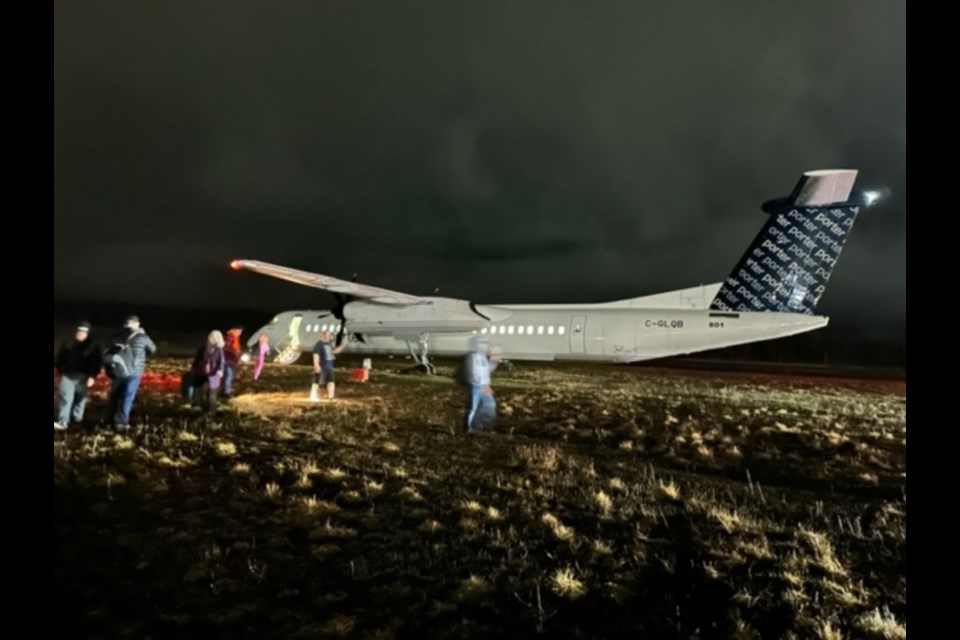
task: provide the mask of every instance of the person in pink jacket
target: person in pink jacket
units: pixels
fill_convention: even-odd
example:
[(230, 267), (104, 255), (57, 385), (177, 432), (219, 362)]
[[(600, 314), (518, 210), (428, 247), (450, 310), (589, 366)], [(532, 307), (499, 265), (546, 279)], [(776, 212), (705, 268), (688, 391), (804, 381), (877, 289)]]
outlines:
[(264, 364), (266, 355), (269, 350), (269, 344), (267, 334), (260, 334), (256, 348), (254, 368), (253, 373), (253, 379), (257, 380), (261, 374)]

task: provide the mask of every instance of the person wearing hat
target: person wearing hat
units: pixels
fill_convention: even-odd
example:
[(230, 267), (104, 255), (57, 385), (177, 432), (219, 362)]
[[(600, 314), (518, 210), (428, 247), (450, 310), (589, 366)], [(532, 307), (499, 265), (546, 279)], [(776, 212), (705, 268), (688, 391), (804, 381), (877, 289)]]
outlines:
[(100, 350), (90, 337), (91, 328), (88, 322), (80, 322), (76, 327), (72, 336), (61, 345), (55, 357), (55, 370), (59, 377), (58, 384), (58, 416), (54, 424), (55, 430), (66, 430), (71, 423), (81, 423), (84, 415), (88, 389), (93, 386), (95, 379), (100, 373), (102, 364)]

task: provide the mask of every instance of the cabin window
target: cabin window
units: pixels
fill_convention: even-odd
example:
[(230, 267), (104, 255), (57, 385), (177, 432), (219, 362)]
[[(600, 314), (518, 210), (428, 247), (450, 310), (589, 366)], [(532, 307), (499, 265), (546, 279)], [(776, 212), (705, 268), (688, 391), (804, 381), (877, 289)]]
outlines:
[(505, 334), (506, 330), (506, 326), (500, 326), (499, 330), (499, 334), (501, 335)]
[[(559, 327), (558, 328), (558, 332), (560, 335), (564, 335), (565, 333), (565, 326), (561, 326)], [(577, 327), (576, 331), (579, 333), (579, 327)]]
[(554, 333), (554, 327), (552, 326), (548, 326), (547, 329), (547, 334), (549, 335), (553, 335)]
[(543, 335), (544, 331), (544, 327), (542, 326), (538, 326), (537, 329), (537, 334), (539, 335)]
[(481, 331), (482, 334), (486, 334), (487, 332), (487, 328), (482, 328)]
[(508, 328), (507, 332), (509, 335), (513, 335), (514, 333), (514, 326), (512, 325), (511, 324)]
[(528, 325), (526, 328), (526, 330), (527, 334), (532, 335), (534, 332), (534, 328), (532, 325)]
[(525, 332), (525, 327), (521, 326), (519, 326), (517, 330), (517, 333), (521, 335), (523, 335)]

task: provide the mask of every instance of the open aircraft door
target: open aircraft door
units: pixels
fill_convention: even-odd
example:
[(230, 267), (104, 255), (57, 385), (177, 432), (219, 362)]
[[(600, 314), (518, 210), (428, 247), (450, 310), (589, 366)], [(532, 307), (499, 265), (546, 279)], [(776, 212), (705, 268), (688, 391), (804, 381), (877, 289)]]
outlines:
[(303, 317), (301, 313), (293, 316), (289, 325), (287, 335), (284, 336), (276, 346), (277, 355), (274, 361), (282, 364), (292, 364), (297, 361), (302, 353), (300, 335), (300, 329)]

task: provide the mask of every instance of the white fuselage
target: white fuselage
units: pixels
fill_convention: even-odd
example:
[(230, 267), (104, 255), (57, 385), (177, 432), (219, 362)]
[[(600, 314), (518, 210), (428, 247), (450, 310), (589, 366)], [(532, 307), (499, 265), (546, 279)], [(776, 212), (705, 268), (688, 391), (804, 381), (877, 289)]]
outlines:
[[(428, 305), (393, 307), (360, 301), (348, 303), (344, 312), (349, 345), (345, 353), (394, 355), (408, 353), (424, 344), (431, 356), (460, 356), (468, 351), (470, 339), (476, 335), (488, 336), (491, 347), (499, 348), (505, 359), (540, 361), (570, 360), (626, 363), (693, 353), (789, 336), (825, 327), (827, 317), (804, 314), (760, 312), (720, 312), (707, 309), (719, 285), (708, 285), (640, 298), (597, 304), (563, 305), (474, 305), (467, 301), (445, 298), (431, 298)], [(273, 345), (291, 341), (308, 352), (327, 328), (335, 336), (340, 324), (329, 311), (286, 311), (250, 337), (250, 345), (265, 331)]]

